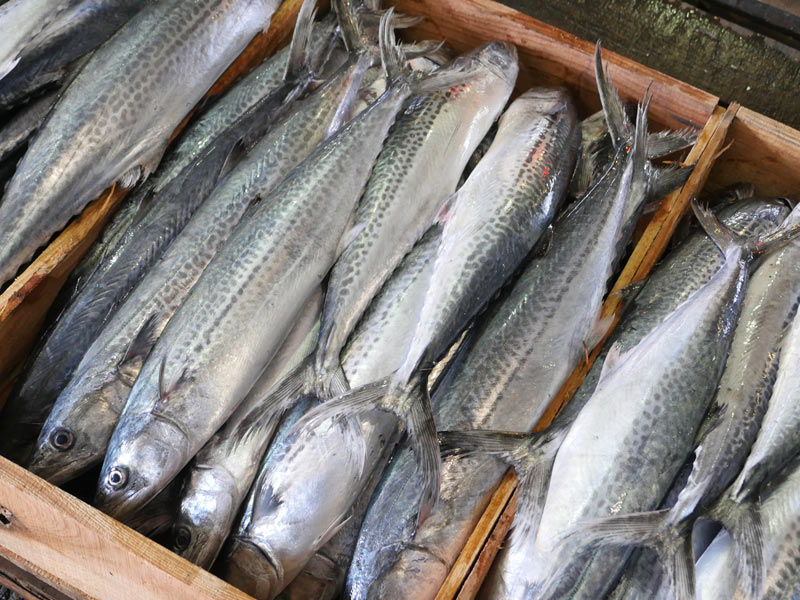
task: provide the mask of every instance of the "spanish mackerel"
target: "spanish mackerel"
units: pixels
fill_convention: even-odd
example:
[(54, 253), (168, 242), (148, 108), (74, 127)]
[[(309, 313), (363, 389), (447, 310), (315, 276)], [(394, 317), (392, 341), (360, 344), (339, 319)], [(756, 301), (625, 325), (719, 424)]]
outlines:
[(166, 486), (236, 408), (283, 341), (300, 308), (329, 271), (341, 251), (357, 203), (390, 126), (408, 97), (458, 82), (465, 74), (457, 70), (442, 70), (422, 79), (410, 78), (405, 70), (405, 58), (394, 42), (390, 9), (381, 20), (381, 56), (393, 83), (383, 96), (319, 147), (249, 214), (209, 265), (169, 323), (144, 364), (109, 445), (98, 488), (97, 505), (119, 517), (136, 510)]
[[(70, 379), (81, 360), (120, 304), (180, 232), (215, 186), (221, 173), (235, 163), (232, 154), (243, 139), (258, 140), (286, 107), (313, 79), (305, 58), (308, 48), (314, 2), (306, 1), (298, 18), (292, 45), (292, 59), (288, 65), (285, 55), (272, 70), (280, 71), (280, 75), (265, 82), (257, 78), (243, 89), (235, 85), (233, 98), (224, 97), (190, 129), (153, 178), (141, 187), (130, 201), (140, 214), (133, 224), (120, 234), (81, 286), (80, 290), (61, 311), (51, 330), (47, 332), (6, 408), (16, 414), (15, 423), (28, 425), (42, 423), (53, 404)], [(23, 446), (30, 446), (36, 438), (28, 431), (7, 429), (9, 434), (0, 444), (0, 451), (7, 453), (12, 445), (17, 447), (11, 458), (22, 462)], [(332, 29), (328, 24), (322, 45), (327, 45)], [(127, 209), (122, 209), (121, 222), (128, 218)], [(111, 227), (119, 226), (116, 218)]]
[[(342, 113), (348, 114), (366, 64), (354, 59), (327, 84), (293, 105), (290, 113), (272, 127), (268, 133), (217, 186), (169, 248), (120, 307), (87, 352), (66, 389), (59, 396), (39, 441), (38, 455), (30, 467), (45, 477), (68, 477), (102, 460), (107, 445), (141, 365), (167, 322), (255, 199), (267, 196), (293, 168), (306, 158), (325, 137), (330, 127)], [(70, 454), (70, 458), (56, 458), (58, 453), (48, 441), (53, 431), (67, 430), (74, 439), (72, 447), (59, 453)]]
[(107, 43), (98, 49), (65, 91), (19, 165), (0, 206), (0, 282), (10, 280), (33, 253), (92, 199), (115, 181), (127, 188), (154, 171), (173, 130), (258, 31), (266, 29), (278, 2), (274, 0), (201, 0), (194, 2), (164, 0), (139, 12)]
[[(24, 50), (17, 65), (4, 77), (0, 78), (0, 109), (8, 109), (22, 103), (33, 94), (39, 92), (45, 87), (67, 81), (71, 73), (73, 63), (102, 44), (141, 10), (154, 4), (154, 0), (84, 0), (69, 2), (61, 0), (63, 6), (72, 5), (62, 10), (54, 10), (54, 17)], [(25, 0), (28, 5), (35, 5), (37, 1)], [(6, 35), (6, 31), (0, 22), (0, 30)]]
[(322, 295), (320, 290), (310, 298), (276, 356), (270, 363), (252, 389), (226, 423), (196, 455), (186, 474), (180, 497), (180, 503), (174, 529), (173, 550), (188, 560), (207, 569), (213, 564), (229, 532), (242, 502), (251, 487), (279, 419), (273, 414), (263, 415), (263, 404), (273, 386), (312, 352), (318, 334)]
[(339, 367), (339, 357), (342, 347), (374, 295), (414, 243), (429, 226), (445, 200), (453, 193), (467, 161), (505, 105), (512, 91), (517, 72), (504, 68), (509, 56), (508, 46), (491, 41), (455, 59), (450, 68), (471, 67), (476, 73), (471, 79), (418, 101), (397, 120), (381, 152), (357, 211), (355, 222), (360, 231), (343, 252), (332, 271), (326, 297), (315, 364), (323, 397), (330, 395), (331, 379)]
[[(418, 499), (420, 482), (414, 471), (408, 447), (397, 451), (368, 513), (348, 579), (348, 593), (352, 599), (395, 595), (399, 597), (412, 590), (421, 597), (435, 595), (488, 502), (507, 467), (492, 458), (479, 456), (448, 458), (443, 465), (442, 503), (414, 536), (414, 512)], [(514, 315), (516, 286), (501, 306), (491, 310), (476, 326), (476, 331), (456, 352), (433, 399), (435, 419), (440, 429), (465, 429), (493, 427), (528, 432), (537, 420), (529, 416), (536, 407), (525, 393), (526, 379), (498, 379), (495, 387), (486, 387), (486, 380), (494, 380), (497, 362), (484, 344), (503, 338), (513, 349), (516, 340), (529, 336), (535, 341), (537, 332), (518, 323), (515, 327), (499, 317)], [(707, 235), (697, 232), (655, 269), (637, 297), (635, 309), (626, 312), (611, 339), (624, 349), (632, 347), (696, 290), (706, 283), (722, 263), (722, 258)], [(539, 485), (546, 488), (550, 465), (569, 426), (593, 392), (602, 362), (602, 354), (574, 397), (547, 431), (533, 436), (540, 441), (534, 452), (518, 465), (520, 474), (532, 468), (544, 471)], [(752, 200), (724, 210), (723, 218), (738, 234), (751, 235), (772, 230), (789, 211), (781, 204)], [(531, 493), (519, 499), (517, 527), (522, 528), (526, 512), (535, 511), (539, 490), (525, 490)], [(546, 261), (557, 252), (561, 231), (557, 224), (549, 254), (535, 261)], [(511, 386), (516, 380), (521, 386), (517, 394), (504, 394), (505, 385)], [(581, 230), (586, 238), (596, 239), (590, 224)], [(508, 560), (505, 549), (497, 559), (501, 562)], [(530, 291), (529, 302), (536, 302), (535, 290)], [(531, 352), (543, 352), (542, 346), (531, 346)], [(561, 320), (569, 327), (572, 318)], [(567, 260), (577, 261), (578, 253)]]
[[(348, 432), (328, 421), (313, 429), (293, 428), (283, 441), (272, 449), (254, 489), (254, 503), (251, 518), (240, 527), (236, 535), (237, 542), (227, 560), (226, 579), (259, 598), (271, 598), (292, 581), (313, 556), (342, 525), (372, 472), (378, 467), (385, 451), (398, 437), (397, 423), (391, 415), (373, 413), (359, 418), (365, 457), (363, 465), (353, 459)], [(343, 352), (342, 364), (346, 377), (355, 385), (371, 382), (386, 376), (399, 366), (403, 357), (403, 349), (410, 339), (412, 327), (425, 293), (441, 235), (440, 228), (436, 227), (427, 232), (383, 286), (362, 318)], [(325, 501), (320, 503), (319, 492), (325, 489)]]
[(0, 130), (0, 161), (4, 161), (23, 147), (42, 124), (56, 100), (56, 93), (50, 93), (32, 102), (15, 113)]
[[(495, 581), (505, 587), (486, 591), (494, 597), (521, 597), (527, 594), (558, 597), (564, 594), (582, 598), (599, 598), (613, 583), (622, 566), (618, 554), (591, 549), (596, 543), (620, 545), (653, 544), (662, 554), (668, 579), (680, 598), (693, 596), (691, 542), (685, 537), (662, 539), (661, 517), (668, 512), (639, 513), (656, 507), (694, 447), (694, 438), (719, 381), (740, 309), (752, 258), (775, 248), (797, 233), (788, 229), (756, 239), (741, 239), (695, 203), (695, 213), (724, 256), (724, 263), (712, 278), (631, 349), (624, 352), (614, 347), (608, 352), (596, 390), (579, 413), (561, 445), (553, 465), (548, 492), (535, 538), (511, 539), (510, 555), (533, 558), (532, 567), (519, 573), (506, 560), (504, 574)], [(621, 418), (603, 421), (606, 429), (598, 436), (597, 423), (613, 409)]]

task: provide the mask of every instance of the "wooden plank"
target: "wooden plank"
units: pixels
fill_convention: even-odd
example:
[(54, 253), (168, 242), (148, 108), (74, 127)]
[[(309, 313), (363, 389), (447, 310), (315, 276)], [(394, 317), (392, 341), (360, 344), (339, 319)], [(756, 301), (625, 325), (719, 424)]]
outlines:
[[(594, 78), (593, 63), (594, 44), (574, 36), (491, 0), (399, 0), (394, 3), (400, 12), (426, 15), (428, 19), (408, 32), (415, 39), (445, 39), (458, 50), (467, 50), (482, 41), (497, 40), (512, 42), (518, 47), (522, 67), (517, 86), (521, 91), (535, 85), (566, 85), (574, 95), (583, 115), (599, 110), (600, 106)], [(681, 128), (689, 121), (702, 128), (718, 103), (717, 97), (651, 69), (613, 52), (606, 51), (603, 58), (610, 64), (610, 75), (625, 101), (638, 102), (651, 84), (654, 95), (650, 110), (651, 120), (660, 127)]]
[[(89, 204), (82, 214), (68, 225), (0, 296), (0, 340), (14, 340), (13, 344), (0, 344), (0, 409), (13, 384), (13, 377), (33, 346), (51, 305), (71, 270), (76, 266), (118, 207), (125, 195), (125, 190), (111, 188), (103, 193), (99, 199)], [(302, 0), (285, 0), (273, 17), (269, 30), (257, 36), (242, 54), (224, 73), (211, 89), (209, 95), (220, 93), (287, 42), (290, 37)], [(188, 115), (173, 134), (173, 139), (190, 119)]]
[(33, 574), (35, 579), (46, 583), (69, 598), (108, 600), (141, 600), (145, 598), (162, 598), (204, 600), (250, 600), (249, 596), (77, 499), (0, 457), (0, 509), (8, 515), (9, 525), (0, 525), (0, 554), (18, 569)]
[(743, 181), (754, 183), (759, 194), (765, 195), (784, 196), (800, 200), (800, 170), (797, 165), (800, 155), (800, 138), (797, 131), (785, 125), (742, 106), (738, 112), (731, 127), (731, 135), (732, 145), (718, 161), (712, 172), (710, 189), (716, 189)]
[[(686, 159), (685, 164), (696, 164), (684, 187), (667, 196), (649, 223), (616, 282), (603, 307), (603, 316), (615, 315), (620, 307), (620, 295), (613, 292), (644, 278), (664, 252), (673, 233), (691, 200), (703, 187), (722, 148), (739, 106), (734, 103), (727, 110), (719, 107), (715, 110)], [(479, 526), (473, 533), (452, 568), (436, 600), (468, 600), (475, 597), (498, 549), (497, 545), (482, 543), (488, 538), (484, 529)], [(535, 431), (543, 430), (549, 425), (566, 402), (573, 396), (601, 351), (604, 342), (617, 324), (617, 318), (606, 336), (592, 351), (587, 359), (576, 368), (564, 384), (535, 427)], [(481, 518), (480, 523), (512, 522), (515, 505), (517, 477), (510, 471), (504, 479)], [(470, 573), (465, 579), (463, 573)]]

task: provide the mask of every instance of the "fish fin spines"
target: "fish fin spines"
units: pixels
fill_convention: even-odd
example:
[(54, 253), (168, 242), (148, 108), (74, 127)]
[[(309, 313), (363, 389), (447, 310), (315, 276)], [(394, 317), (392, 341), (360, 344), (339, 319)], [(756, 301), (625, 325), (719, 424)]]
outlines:
[(648, 159), (653, 159), (663, 157), (693, 145), (696, 141), (698, 136), (696, 129), (689, 128), (673, 131), (669, 130), (656, 133), (652, 133), (648, 135), (647, 146), (647, 155)]
[(594, 61), (595, 77), (608, 129), (612, 139), (612, 144), (616, 148), (629, 136), (632, 129), (630, 122), (627, 116), (618, 91), (611, 82), (608, 73), (602, 62), (601, 43), (598, 39), (595, 50)]
[(316, 0), (303, 0), (298, 14), (290, 44), (289, 54), (284, 75), (284, 80), (298, 79), (310, 73), (310, 65), (309, 60), (310, 54), (309, 49), (316, 11)]

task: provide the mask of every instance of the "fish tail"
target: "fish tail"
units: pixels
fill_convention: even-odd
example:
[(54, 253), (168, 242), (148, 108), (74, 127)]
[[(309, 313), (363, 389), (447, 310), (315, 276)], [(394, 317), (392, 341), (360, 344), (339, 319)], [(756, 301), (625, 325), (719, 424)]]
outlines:
[(648, 159), (654, 159), (663, 157), (693, 145), (697, 139), (697, 129), (688, 128), (675, 131), (668, 130), (652, 134), (649, 134), (647, 144), (647, 155)]
[(672, 596), (680, 600), (691, 600), (695, 598), (694, 562), (690, 531), (685, 522), (675, 523), (672, 510), (665, 509), (654, 511), (620, 515), (579, 523), (562, 537), (561, 544), (572, 545), (577, 552), (609, 545), (616, 546), (642, 546), (651, 548), (658, 554), (662, 567), (673, 592)]
[(759, 597), (765, 576), (765, 565), (763, 555), (763, 535), (761, 515), (756, 501), (748, 499), (738, 501), (726, 492), (715, 505), (705, 515), (708, 519), (719, 522), (729, 533), (733, 541), (734, 556), (738, 575), (743, 587), (748, 593), (748, 597), (755, 598)]
[[(339, 421), (351, 419), (376, 411), (391, 413), (404, 425), (423, 480), (418, 521), (419, 525), (429, 516), (438, 501), (440, 474), (441, 469), (435, 424), (429, 400), (421, 379), (417, 378), (405, 387), (392, 384), (392, 378), (388, 377), (377, 382), (363, 386), (323, 403), (305, 415), (296, 425), (297, 429), (313, 430), (330, 420)], [(359, 458), (363, 469), (364, 459), (362, 446)]]
[(442, 456), (467, 456), (483, 454), (495, 456), (514, 468), (519, 478), (517, 506), (514, 518), (512, 535), (525, 539), (529, 539), (536, 534), (543, 510), (552, 467), (562, 436), (553, 434), (549, 431), (526, 434), (507, 432), (472, 430), (474, 431), (444, 431), (438, 433)]
[(304, 77), (311, 77), (310, 54), (311, 33), (313, 29), (316, 12), (316, 0), (304, 0), (302, 4), (295, 24), (293, 36), (291, 41), (284, 79), (286, 81), (302, 79)]
[(633, 128), (626, 113), (618, 91), (611, 82), (607, 70), (602, 64), (601, 43), (598, 39), (595, 51), (595, 78), (606, 122), (614, 147), (617, 148), (624, 140), (628, 139)]
[(674, 166), (654, 168), (648, 184), (648, 197), (655, 200), (659, 200), (668, 194), (684, 185), (693, 171), (694, 165), (688, 165), (686, 166)]

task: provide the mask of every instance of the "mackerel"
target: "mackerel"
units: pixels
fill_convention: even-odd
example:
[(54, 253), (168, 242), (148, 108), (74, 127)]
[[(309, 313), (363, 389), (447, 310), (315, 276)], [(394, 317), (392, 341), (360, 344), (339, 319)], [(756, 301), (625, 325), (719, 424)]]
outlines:
[(10, 118), (0, 131), (0, 161), (4, 161), (24, 147), (24, 146), (41, 125), (56, 100), (56, 93), (49, 93), (23, 107)]
[(181, 493), (178, 514), (173, 532), (173, 550), (188, 560), (207, 569), (211, 567), (219, 552), (245, 496), (251, 487), (279, 419), (274, 415), (262, 416), (264, 400), (274, 386), (312, 352), (319, 328), (319, 317), (322, 305), (321, 291), (312, 296), (277, 354), (244, 400), (226, 423), (197, 454), (188, 469)]
[[(412, 589), (421, 597), (435, 595), (508, 467), (494, 457), (477, 456), (448, 458), (443, 465), (442, 503), (414, 536), (414, 513), (419, 495), (420, 478), (415, 474), (410, 450), (406, 446), (396, 453), (373, 500), (360, 537), (353, 566), (348, 574), (348, 594), (353, 600), (384, 595), (391, 598), (390, 585), (398, 597)], [(465, 340), (450, 362), (437, 392), (433, 394), (434, 415), (439, 428), (452, 430), (494, 427), (508, 430), (529, 431), (537, 419), (530, 417), (532, 406), (522, 387), (519, 394), (504, 394), (503, 384), (483, 389), (484, 381), (492, 378), (497, 364), (482, 344), (503, 337), (512, 348), (515, 340), (528, 336), (535, 340), (536, 332), (521, 325), (507, 328), (499, 315), (511, 315), (512, 294), (479, 322), (473, 335)], [(722, 257), (708, 236), (699, 231), (688, 239), (655, 269), (636, 298), (635, 308), (626, 311), (611, 340), (624, 350), (634, 346), (679, 305), (709, 280), (722, 263)], [(531, 464), (543, 463), (539, 468), (549, 473), (549, 465), (570, 425), (593, 392), (603, 359), (601, 354), (576, 394), (549, 429), (537, 436), (542, 444), (528, 458)], [(722, 219), (738, 233), (748, 236), (769, 231), (789, 213), (783, 204), (753, 200), (724, 209)], [(519, 519), (535, 506), (527, 507), (521, 498), (518, 509)], [(461, 395), (473, 386), (479, 386), (472, 394)], [(537, 492), (533, 491), (529, 502), (534, 502)], [(553, 240), (559, 240), (557, 224)], [(547, 486), (545, 475), (540, 485)]]
[(110, 41), (98, 49), (63, 94), (26, 153), (8, 187), (0, 209), (0, 282), (12, 279), (21, 265), (75, 214), (111, 184), (118, 181), (125, 188), (154, 171), (174, 129), (258, 31), (266, 29), (278, 0), (203, 0), (196, 2), (164, 0), (136, 14)]
[(98, 505), (112, 515), (123, 516), (137, 509), (165, 487), (236, 408), (279, 347), (303, 304), (325, 277), (348, 240), (344, 239), (356, 206), (390, 126), (407, 98), (458, 82), (465, 74), (457, 70), (443, 70), (423, 79), (409, 78), (404, 70), (405, 58), (394, 42), (390, 9), (381, 20), (381, 55), (393, 82), (384, 95), (306, 158), (274, 191), (253, 209), (202, 274), (186, 300), (172, 318), (144, 364), (109, 445), (96, 498)]
[[(267, 198), (290, 171), (305, 159), (325, 137), (330, 127), (342, 113), (348, 114), (366, 64), (358, 59), (344, 66), (339, 74), (326, 85), (295, 105), (216, 187), (168, 249), (124, 302), (89, 349), (57, 401), (41, 435), (31, 468), (45, 478), (62, 481), (101, 461), (119, 417), (143, 362), (171, 317), (254, 200), (260, 197)], [(72, 440), (69, 447), (59, 451), (49, 442), (56, 432), (67, 431)]]
[[(230, 102), (225, 98), (203, 117), (177, 147), (155, 177), (136, 192), (130, 202), (139, 215), (130, 217), (135, 222), (117, 236), (114, 245), (96, 259), (98, 263), (66, 307), (62, 308), (54, 325), (47, 333), (23, 376), (21, 385), (12, 396), (7, 409), (16, 414), (15, 423), (25, 423), (25, 429), (10, 433), (0, 444), (0, 451), (7, 453), (16, 446), (11, 458), (24, 461), (23, 453), (36, 439), (29, 434), (30, 425), (42, 422), (86, 353), (120, 304), (169, 246), (217, 184), (220, 174), (235, 164), (236, 148), (263, 136), (275, 119), (312, 80), (307, 58), (313, 3), (309, 1), (304, 4), (297, 22), (292, 48), (293, 57), (288, 65), (285, 59), (279, 60), (286, 75), (265, 84), (249, 85)], [(123, 210), (119, 223), (128, 218), (128, 208)], [(112, 228), (119, 227), (116, 218)]]
[(491, 41), (455, 59), (450, 68), (470, 67), (476, 75), (451, 89), (437, 91), (427, 98), (419, 100), (397, 120), (381, 152), (357, 211), (355, 222), (360, 231), (343, 252), (332, 271), (325, 303), (315, 365), (320, 379), (320, 390), (329, 397), (333, 374), (338, 368), (341, 349), (372, 298), (413, 244), (430, 225), (445, 200), (453, 193), (467, 161), (505, 105), (511, 93), (517, 72), (504, 66), (509, 62), (509, 46)]

